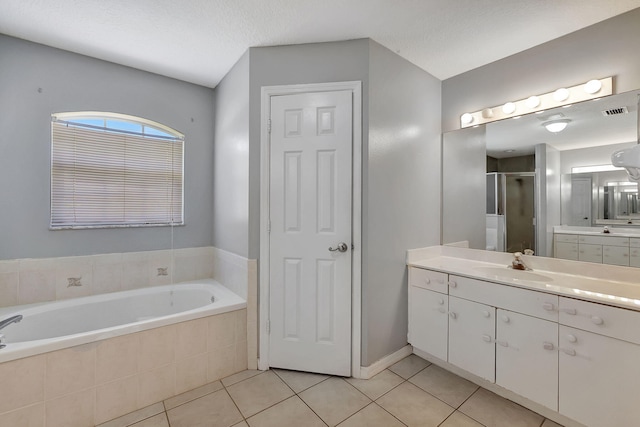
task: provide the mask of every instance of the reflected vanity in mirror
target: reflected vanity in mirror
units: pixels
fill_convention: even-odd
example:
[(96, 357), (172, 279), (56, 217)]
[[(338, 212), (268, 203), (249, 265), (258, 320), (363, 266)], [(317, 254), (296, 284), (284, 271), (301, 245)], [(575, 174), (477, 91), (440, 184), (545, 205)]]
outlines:
[[(504, 250), (509, 251), (508, 237), (510, 233), (505, 221), (504, 236), (496, 236), (491, 215), (509, 214), (506, 204), (503, 212), (489, 209), (481, 216), (467, 209), (463, 221), (454, 222), (450, 219), (462, 216), (460, 200), (466, 200), (466, 206), (477, 203), (490, 207), (500, 197), (504, 197), (505, 191), (495, 190), (495, 182), (510, 175), (529, 174), (533, 177), (533, 216), (520, 215), (521, 221), (534, 228), (533, 248), (539, 256), (554, 256), (554, 228), (563, 232), (579, 227), (586, 231), (603, 234), (603, 227), (607, 224), (613, 236), (622, 231), (631, 232), (640, 224), (637, 183), (630, 183), (624, 170), (611, 167), (611, 156), (614, 151), (635, 146), (638, 135), (637, 103), (640, 89), (541, 112), (450, 132), (443, 135), (443, 244), (467, 240), (471, 248), (499, 250), (500, 245), (491, 240), (504, 238)], [(496, 162), (521, 162), (530, 158), (529, 166), (503, 170), (489, 167)], [(468, 165), (472, 166), (474, 177), (465, 172), (465, 183), (473, 183), (463, 189), (455, 172)], [(487, 183), (487, 173), (493, 173), (496, 177), (480, 198), (476, 182)], [(563, 121), (566, 125), (563, 130), (547, 129), (549, 122)], [(518, 200), (516, 212), (522, 211), (528, 204)], [(463, 149), (464, 141), (469, 141), (469, 147)], [(522, 250), (519, 245), (513, 250)], [(637, 231), (640, 238), (640, 226)]]

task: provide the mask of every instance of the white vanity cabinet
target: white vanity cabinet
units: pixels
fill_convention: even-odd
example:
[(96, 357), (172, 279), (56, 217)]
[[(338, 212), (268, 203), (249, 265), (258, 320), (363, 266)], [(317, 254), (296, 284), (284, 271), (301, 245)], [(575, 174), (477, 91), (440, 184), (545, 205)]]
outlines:
[(409, 334), (408, 339), (414, 346), (443, 360), (447, 360), (448, 340), (448, 313), (447, 274), (409, 267)]
[(578, 260), (579, 255), (578, 248), (578, 235), (562, 234), (554, 234), (554, 256), (558, 258), (570, 260)]
[(563, 297), (560, 300), (559, 407), (559, 412), (588, 426), (610, 427), (639, 425), (640, 417), (640, 369), (638, 365), (640, 358), (640, 313), (634, 311)]
[(578, 260), (584, 262), (603, 263), (602, 249), (602, 245), (588, 244), (579, 244), (578, 255)]
[(515, 392), (529, 399), (554, 410), (558, 410), (558, 324), (553, 322), (505, 310), (499, 309), (496, 315), (497, 322), (496, 329), (496, 384)]
[(449, 362), (488, 381), (495, 382), (495, 308), (490, 306), (456, 297), (450, 295), (449, 300)]
[(630, 238), (630, 240), (629, 265), (633, 267), (640, 267), (640, 238)]

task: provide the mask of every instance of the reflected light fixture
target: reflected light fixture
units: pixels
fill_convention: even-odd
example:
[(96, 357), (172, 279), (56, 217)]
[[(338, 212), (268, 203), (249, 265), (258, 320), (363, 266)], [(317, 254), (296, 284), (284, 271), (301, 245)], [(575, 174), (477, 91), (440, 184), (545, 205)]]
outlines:
[(560, 119), (558, 120), (554, 120), (543, 123), (543, 125), (549, 132), (556, 133), (563, 131), (571, 120), (567, 119)]
[(516, 107), (515, 103), (511, 102), (508, 102), (504, 104), (502, 108), (503, 113), (507, 114), (511, 114), (515, 112), (516, 108)]
[(555, 101), (561, 102), (567, 100), (569, 97), (569, 90), (566, 88), (561, 88), (557, 90), (553, 93), (553, 97)]
[(528, 108), (532, 109), (538, 107), (540, 104), (540, 98), (537, 96), (530, 96), (530, 97), (526, 99), (525, 104)]

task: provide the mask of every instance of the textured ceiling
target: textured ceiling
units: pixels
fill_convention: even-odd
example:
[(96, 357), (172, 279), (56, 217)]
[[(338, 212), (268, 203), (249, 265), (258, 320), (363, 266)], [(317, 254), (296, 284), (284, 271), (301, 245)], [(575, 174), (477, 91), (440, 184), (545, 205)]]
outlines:
[(0, 0), (0, 33), (83, 54), (214, 88), (248, 47), (331, 41), (369, 37), (442, 80), (524, 50), (640, 6), (639, 0), (281, 0)]

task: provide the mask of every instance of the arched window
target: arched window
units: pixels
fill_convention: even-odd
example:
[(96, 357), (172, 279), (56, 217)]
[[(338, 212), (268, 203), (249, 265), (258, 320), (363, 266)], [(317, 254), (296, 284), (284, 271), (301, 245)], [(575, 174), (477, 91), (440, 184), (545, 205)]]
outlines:
[(176, 225), (183, 224), (183, 167), (184, 135), (164, 125), (137, 117), (107, 112), (73, 112), (52, 114), (51, 165), (51, 220), (50, 225), (51, 229), (70, 228)]

